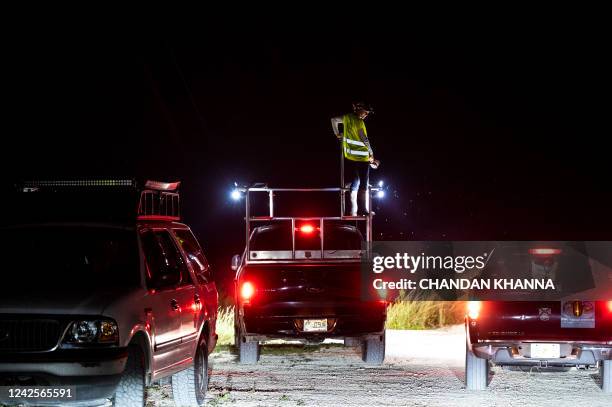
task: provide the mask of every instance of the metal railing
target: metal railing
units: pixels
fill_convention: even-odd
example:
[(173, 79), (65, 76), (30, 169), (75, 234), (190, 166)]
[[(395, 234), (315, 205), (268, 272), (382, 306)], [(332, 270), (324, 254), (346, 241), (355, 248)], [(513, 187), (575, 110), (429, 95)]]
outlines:
[[(325, 240), (325, 221), (352, 221), (365, 223), (367, 249), (372, 241), (372, 214), (371, 210), (367, 215), (351, 216), (345, 216), (345, 193), (351, 189), (345, 188), (279, 188), (257, 187), (248, 187), (239, 189), (245, 196), (245, 218), (246, 228), (245, 232), (246, 246), (246, 262), (271, 261), (283, 261), (332, 259), (338, 261), (355, 260), (348, 255), (343, 259), (327, 256), (324, 248)], [(338, 193), (340, 198), (340, 216), (275, 216), (274, 197), (277, 192), (306, 193), (326, 192), (333, 193)], [(278, 251), (275, 258), (266, 257), (265, 259), (253, 258), (251, 251), (251, 240), (254, 230), (253, 223), (273, 222), (282, 221), (290, 222), (291, 228), (292, 249), (289, 257), (289, 253), (282, 254)], [(316, 250), (296, 250), (296, 223), (302, 221), (315, 221), (319, 224), (318, 229), (320, 240), (320, 253), (316, 256), (306, 255)], [(251, 193), (268, 193), (268, 216), (251, 216)], [(379, 190), (368, 186), (366, 197), (368, 208), (371, 204), (371, 192)], [(300, 252), (305, 252), (304, 256), (295, 256)]]

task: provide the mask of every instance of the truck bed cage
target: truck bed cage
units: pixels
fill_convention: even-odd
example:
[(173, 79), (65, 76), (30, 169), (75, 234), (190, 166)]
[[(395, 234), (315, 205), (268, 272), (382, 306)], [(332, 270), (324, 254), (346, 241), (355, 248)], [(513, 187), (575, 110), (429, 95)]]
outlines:
[[(246, 252), (246, 263), (252, 262), (256, 263), (269, 262), (273, 263), (297, 261), (322, 261), (353, 262), (363, 256), (363, 250), (338, 250), (324, 251), (325, 233), (325, 221), (347, 221), (364, 222), (366, 230), (366, 254), (369, 258), (369, 250), (372, 239), (372, 214), (355, 216), (344, 216), (345, 210), (345, 193), (351, 189), (338, 187), (328, 188), (273, 188), (256, 186), (254, 187), (240, 188), (239, 191), (245, 194)], [(304, 193), (321, 192), (338, 193), (340, 200), (340, 216), (275, 216), (274, 207), (275, 192), (287, 192)], [(263, 257), (251, 252), (250, 244), (251, 236), (254, 231), (252, 223), (274, 222), (272, 221), (283, 221), (291, 223), (292, 251), (265, 251)], [(318, 228), (320, 239), (320, 250), (296, 250), (296, 221), (309, 221), (318, 222)], [(254, 192), (268, 193), (268, 200), (269, 212), (267, 216), (251, 216), (251, 199), (250, 194)], [(371, 201), (371, 192), (379, 189), (368, 186), (366, 197), (369, 208)], [(337, 255), (332, 255), (328, 252), (340, 253), (341, 257)]]

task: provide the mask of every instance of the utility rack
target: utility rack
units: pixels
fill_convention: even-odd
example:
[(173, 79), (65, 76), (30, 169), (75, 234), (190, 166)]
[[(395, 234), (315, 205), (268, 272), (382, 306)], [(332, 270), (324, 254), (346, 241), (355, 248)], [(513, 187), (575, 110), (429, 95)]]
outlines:
[[(319, 261), (352, 262), (361, 259), (365, 256), (369, 257), (372, 238), (372, 222), (373, 216), (371, 210), (367, 215), (351, 216), (345, 216), (345, 195), (351, 189), (338, 187), (330, 188), (274, 188), (256, 186), (238, 189), (245, 197), (246, 248), (245, 259), (246, 263), (281, 263), (297, 261)], [(303, 193), (313, 193), (318, 192), (337, 193), (340, 198), (340, 216), (305, 217), (301, 216), (275, 216), (275, 207), (274, 202), (275, 194), (280, 192)], [(325, 224), (329, 221), (355, 221), (356, 225), (362, 222), (365, 226), (365, 236), (366, 250), (325, 250)], [(282, 222), (290, 222), (292, 246), (291, 251), (273, 251), (251, 252), (251, 238), (256, 228), (252, 225), (275, 221)], [(296, 250), (296, 230), (297, 222), (307, 221), (318, 224), (318, 231), (320, 239), (320, 248), (316, 250)], [(251, 216), (251, 193), (268, 193), (268, 216)], [(366, 198), (371, 209), (371, 193), (380, 189), (368, 187)]]
[(180, 198), (178, 190), (181, 182), (164, 182), (147, 180), (141, 188), (135, 179), (71, 179), (69, 180), (47, 180), (27, 181), (16, 185), (20, 191), (34, 197), (38, 195), (46, 197), (46, 201), (40, 200), (41, 204), (53, 203), (56, 208), (61, 208), (67, 211), (72, 210), (89, 210), (93, 213), (110, 211), (113, 204), (121, 201), (120, 209), (131, 214), (123, 213), (124, 216), (135, 216), (139, 220), (157, 220), (180, 221)]

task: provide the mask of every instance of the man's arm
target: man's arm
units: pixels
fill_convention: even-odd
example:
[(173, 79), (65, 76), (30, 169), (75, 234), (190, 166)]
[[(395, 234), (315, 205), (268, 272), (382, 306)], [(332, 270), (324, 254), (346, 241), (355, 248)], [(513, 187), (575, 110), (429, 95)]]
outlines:
[(370, 145), (369, 140), (366, 135), (362, 129), (359, 129), (358, 134), (361, 140), (365, 145), (368, 149), (370, 157), (373, 157), (373, 151)]
[(342, 124), (343, 125), (342, 115), (337, 117), (333, 117), (331, 120), (332, 128), (337, 138), (341, 140), (342, 136), (339, 126)]

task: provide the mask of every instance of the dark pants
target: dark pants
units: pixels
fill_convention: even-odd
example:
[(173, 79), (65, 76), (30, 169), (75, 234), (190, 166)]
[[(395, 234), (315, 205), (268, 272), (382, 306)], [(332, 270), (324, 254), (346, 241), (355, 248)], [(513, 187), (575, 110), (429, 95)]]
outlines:
[(370, 167), (369, 162), (361, 162), (344, 159), (344, 172), (345, 182), (351, 180), (351, 191), (362, 191), (366, 190), (369, 182), (369, 171)]

